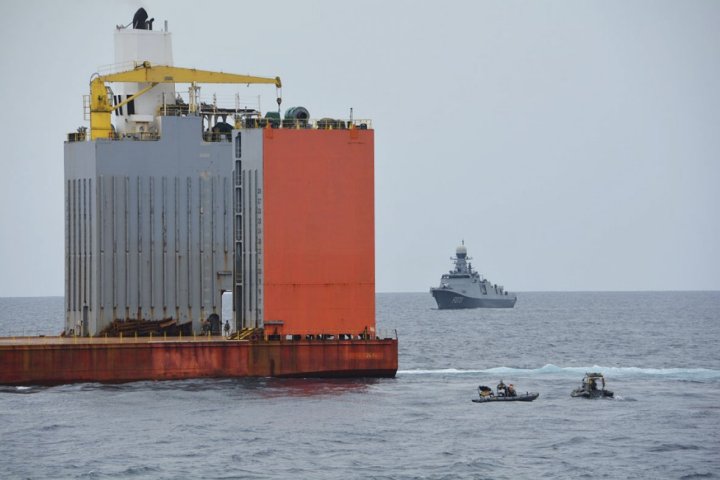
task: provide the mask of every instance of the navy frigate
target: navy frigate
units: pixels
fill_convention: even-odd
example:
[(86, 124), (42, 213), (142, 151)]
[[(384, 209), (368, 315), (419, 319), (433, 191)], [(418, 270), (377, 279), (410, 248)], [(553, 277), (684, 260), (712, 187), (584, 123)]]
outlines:
[(455, 264), (455, 268), (442, 276), (439, 288), (430, 288), (430, 292), (435, 299), (440, 309), (487, 308), (513, 308), (518, 297), (504, 290), (503, 286), (492, 283), (473, 270), (472, 265), (468, 262), (472, 258), (467, 256), (467, 249), (464, 243), (456, 248), (456, 257), (451, 258)]

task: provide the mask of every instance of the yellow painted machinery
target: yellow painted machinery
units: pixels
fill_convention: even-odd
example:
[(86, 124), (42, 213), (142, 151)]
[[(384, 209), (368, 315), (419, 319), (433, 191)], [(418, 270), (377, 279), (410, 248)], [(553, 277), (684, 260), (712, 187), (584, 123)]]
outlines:
[[(144, 62), (133, 69), (105, 75), (97, 75), (92, 78), (90, 84), (90, 126), (92, 139), (113, 138), (113, 131), (111, 121), (111, 113), (147, 92), (159, 83), (188, 83), (247, 84), (274, 84), (278, 90), (282, 87), (280, 78), (260, 77), (167, 66), (158, 66), (152, 65), (148, 62)], [(113, 106), (107, 89), (106, 82), (149, 83), (149, 85), (125, 100)], [(277, 103), (281, 104), (281, 98), (278, 93)]]

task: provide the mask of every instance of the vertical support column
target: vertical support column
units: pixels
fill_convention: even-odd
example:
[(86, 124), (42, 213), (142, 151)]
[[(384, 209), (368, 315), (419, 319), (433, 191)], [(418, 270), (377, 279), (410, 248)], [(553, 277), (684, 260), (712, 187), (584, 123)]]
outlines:
[(146, 304), (144, 295), (143, 294), (145, 282), (144, 274), (145, 272), (143, 267), (144, 263), (143, 248), (143, 180), (139, 175), (137, 178), (137, 237), (137, 290), (137, 313), (136, 320), (144, 319), (142, 311)]
[[(129, 176), (122, 176), (123, 186), (123, 236), (124, 244), (123, 249), (124, 253), (123, 272), (123, 289), (124, 319), (130, 318), (130, 313), (132, 301), (131, 298), (131, 256), (136, 252), (131, 252), (130, 217), (130, 196), (131, 188)], [(139, 304), (139, 298), (135, 304)], [(117, 317), (112, 319), (116, 321)]]
[(256, 314), (256, 327), (259, 326), (263, 318), (263, 264), (262, 260), (263, 246), (263, 211), (262, 213), (263, 199), (262, 184), (258, 176), (258, 171), (254, 171), (255, 181), (255, 187), (254, 191), (255, 197), (255, 263), (256, 274), (255, 291), (256, 306), (255, 310)]
[[(217, 176), (211, 176), (210, 179), (210, 245), (209, 266), (208, 270), (209, 276), (209, 289), (212, 312), (216, 314), (216, 310), (220, 305), (220, 295), (219, 291), (216, 287), (216, 277), (218, 269), (216, 263), (216, 214), (217, 207), (216, 190)], [(222, 320), (222, 310), (219, 314)]]
[(84, 323), (86, 319), (85, 310), (85, 306), (87, 303), (87, 233), (88, 229), (87, 220), (87, 178), (79, 180), (80, 190), (81, 188), (79, 207), (81, 227), (79, 234), (80, 240), (79, 258), (80, 260), (80, 294), (78, 300), (79, 307), (83, 312), (81, 334), (84, 335), (88, 325)]
[(116, 310), (117, 306), (117, 234), (117, 215), (116, 206), (118, 203), (116, 197), (116, 176), (110, 176), (111, 186), (109, 208), (111, 215), (111, 231), (110, 233), (112, 245), (112, 259), (110, 272), (111, 282), (111, 302), (112, 310), (111, 321), (117, 318), (117, 314)]
[(198, 260), (198, 285), (200, 313), (203, 320), (206, 318), (205, 309), (205, 294), (204, 290), (205, 264), (205, 249), (206, 245), (205, 238), (205, 222), (204, 213), (206, 205), (205, 200), (205, 195), (204, 180), (202, 176), (198, 178), (198, 250), (197, 254)]
[(174, 233), (173, 237), (174, 241), (174, 275), (173, 282), (174, 288), (173, 295), (175, 307), (175, 321), (179, 323), (180, 315), (179, 292), (179, 285), (181, 280), (180, 273), (180, 220), (179, 216), (180, 202), (179, 198), (180, 192), (180, 177), (176, 176), (174, 179), (174, 192), (173, 190), (174, 204), (173, 210), (174, 218)]
[(236, 331), (245, 328), (244, 308), (243, 269), (243, 195), (242, 184), (243, 178), (241, 154), (242, 154), (242, 131), (237, 131), (234, 140), (234, 160), (233, 179), (234, 179), (233, 226), (234, 259), (233, 276), (233, 285), (234, 283), (233, 296), (234, 310), (233, 314)]
[(70, 325), (70, 320), (71, 292), (70, 287), (72, 278), (70, 268), (71, 263), (70, 258), (71, 247), (70, 243), (71, 217), (70, 206), (71, 184), (71, 180), (66, 180), (65, 185), (65, 305), (66, 315), (65, 332), (68, 333)]
[(102, 175), (97, 178), (97, 209), (98, 239), (98, 257), (97, 280), (97, 287), (98, 307), (97, 318), (104, 320), (104, 315), (105, 300), (104, 296), (105, 292), (103, 286), (105, 282), (106, 269), (105, 262), (105, 246), (104, 242), (107, 237), (105, 215), (106, 208), (105, 189), (105, 179)]
[(75, 333), (77, 330), (76, 300), (77, 282), (77, 268), (75, 258), (77, 250), (76, 242), (77, 240), (76, 224), (77, 226), (76, 207), (76, 185), (77, 179), (72, 179), (69, 184), (70, 190), (69, 196), (70, 208), (70, 221), (69, 238), (70, 242), (69, 257), (69, 261), (71, 265), (70, 271), (69, 290), (70, 295), (69, 308), (71, 312), (71, 328)]
[(149, 310), (148, 319), (154, 319), (154, 309), (156, 302), (157, 291), (156, 286), (157, 281), (154, 262), (156, 255), (155, 250), (156, 246), (155, 225), (155, 187), (154, 176), (149, 176), (149, 199), (148, 204), (149, 212), (148, 216), (149, 220), (149, 224), (148, 237), (149, 241), (148, 258), (148, 286), (149, 296), (148, 301)]
[(92, 314), (93, 306), (93, 271), (95, 267), (95, 263), (93, 247), (93, 230), (96, 228), (93, 222), (93, 212), (96, 196), (95, 190), (93, 188), (93, 179), (89, 177), (88, 182), (88, 265), (88, 298), (87, 303)]
[(161, 223), (162, 241), (161, 281), (161, 303), (163, 312), (162, 317), (167, 319), (167, 281), (168, 259), (168, 241), (167, 232), (168, 228), (167, 199), (167, 176), (161, 176), (162, 187), (161, 191), (162, 205), (162, 219)]
[(192, 179), (186, 176), (186, 258), (185, 260), (187, 265), (186, 278), (186, 283), (188, 316), (192, 320), (193, 291), (192, 286), (192, 247), (193, 243), (192, 238)]

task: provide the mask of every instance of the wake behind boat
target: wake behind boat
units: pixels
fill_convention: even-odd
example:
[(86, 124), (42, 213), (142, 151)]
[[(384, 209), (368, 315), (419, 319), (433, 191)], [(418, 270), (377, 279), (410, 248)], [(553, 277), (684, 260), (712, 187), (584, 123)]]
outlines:
[(472, 259), (467, 256), (467, 250), (464, 243), (456, 248), (456, 257), (450, 259), (455, 262), (455, 269), (442, 275), (439, 287), (429, 289), (435, 299), (439, 309), (493, 308), (513, 308), (517, 299), (516, 294), (510, 294), (501, 286), (491, 283), (477, 272), (472, 269), (472, 265), (467, 261)]

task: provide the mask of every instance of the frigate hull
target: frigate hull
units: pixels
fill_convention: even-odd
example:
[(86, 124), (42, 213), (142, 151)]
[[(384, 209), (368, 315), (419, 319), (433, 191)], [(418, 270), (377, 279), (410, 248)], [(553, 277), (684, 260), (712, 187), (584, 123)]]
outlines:
[(459, 309), (482, 308), (513, 308), (516, 302), (517, 298), (514, 296), (505, 295), (501, 296), (485, 296), (480, 298), (469, 296), (447, 289), (438, 288), (436, 289), (431, 289), (431, 293), (435, 299), (439, 309)]

